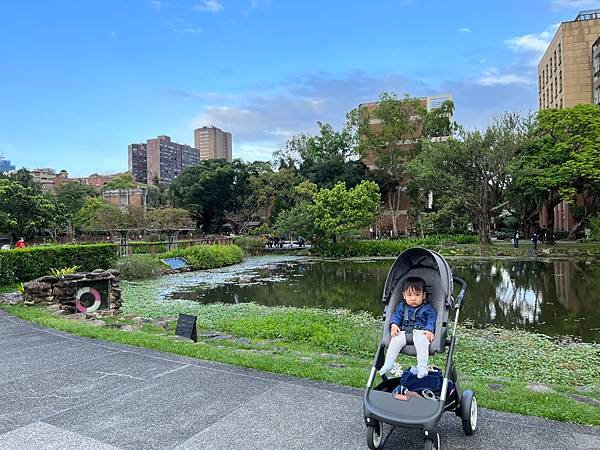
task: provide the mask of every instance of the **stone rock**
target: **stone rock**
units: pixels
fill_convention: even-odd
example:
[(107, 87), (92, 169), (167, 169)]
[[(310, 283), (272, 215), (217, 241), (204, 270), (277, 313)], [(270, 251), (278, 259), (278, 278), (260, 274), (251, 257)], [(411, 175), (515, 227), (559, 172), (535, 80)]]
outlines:
[(569, 397), (578, 402), (587, 404), (595, 407), (598, 408), (600, 407), (600, 401), (596, 399), (579, 395), (574, 394), (570, 394)]
[(311, 362), (314, 360), (310, 357), (303, 356), (299, 358), (300, 361), (305, 362)]
[(25, 283), (24, 286), (25, 292), (30, 293), (40, 292), (44, 292), (49, 291), (52, 287), (51, 283), (36, 281), (30, 281), (32, 282)]
[(104, 321), (96, 319), (94, 319), (87, 322), (89, 325), (97, 327), (105, 327), (106, 325), (106, 323)]
[(17, 292), (13, 293), (0, 294), (0, 304), (6, 304), (13, 305), (23, 301), (24, 299), (22, 294)]
[(232, 339), (235, 337), (231, 335), (221, 334), (216, 334), (216, 335), (211, 337), (212, 340), (225, 340)]
[(83, 279), (85, 276), (85, 274), (80, 273), (76, 273), (74, 274), (67, 274), (63, 276), (63, 279), (69, 281), (77, 280), (79, 279)]
[(132, 325), (124, 325), (121, 329), (122, 331), (131, 332), (135, 332), (139, 331), (141, 327), (140, 326)]
[(582, 386), (577, 386), (576, 388), (578, 392), (591, 393), (598, 391), (598, 389), (596, 386), (590, 385), (584, 385)]
[(97, 273), (91, 272), (92, 273), (87, 273), (85, 276), (86, 279), (96, 279), (100, 277), (101, 275), (101, 273)]
[(186, 342), (194, 342), (193, 340), (182, 336), (176, 335), (172, 335), (168, 338), (175, 340)]
[(325, 363), (324, 366), (334, 368), (346, 368), (347, 366), (343, 364), (333, 363)]
[(239, 338), (235, 339), (234, 343), (240, 345), (250, 345), (251, 343), (250, 339), (244, 338)]
[(114, 269), (110, 269), (105, 272), (111, 273), (110, 274), (117, 277), (121, 275), (121, 272), (118, 270)]
[(86, 318), (86, 314), (84, 313), (76, 313), (65, 316), (69, 319), (74, 320), (85, 320)]
[(493, 391), (499, 391), (504, 389), (505, 387), (504, 385), (492, 383), (490, 384), (488, 384), (488, 388)]
[(37, 280), (35, 281), (49, 283), (54, 284), (58, 282), (59, 280), (59, 278), (54, 276), (48, 275), (35, 279)]
[(49, 305), (48, 304), (47, 310), (50, 311), (56, 311), (61, 309), (60, 304), (54, 303)]
[(539, 393), (550, 393), (555, 391), (549, 386), (541, 383), (530, 383), (526, 385), (526, 388), (530, 390), (531, 391)]
[(96, 269), (91, 272), (91, 273), (96, 274), (101, 274), (105, 272), (105, 270), (103, 269)]
[(62, 316), (66, 314), (66, 311), (61, 309), (51, 312), (55, 316)]

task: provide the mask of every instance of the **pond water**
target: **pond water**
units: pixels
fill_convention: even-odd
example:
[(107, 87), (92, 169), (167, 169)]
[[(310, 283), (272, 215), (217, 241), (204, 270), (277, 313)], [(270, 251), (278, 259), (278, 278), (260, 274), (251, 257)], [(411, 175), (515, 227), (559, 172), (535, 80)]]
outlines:
[[(581, 261), (513, 261), (509, 260), (489, 261), (455, 259), (449, 261), (454, 274), (466, 280), (469, 286), (461, 318), (482, 326), (492, 324), (507, 328), (517, 327), (550, 335), (574, 335), (587, 342), (600, 342), (600, 263)], [(354, 311), (365, 310), (378, 317), (382, 311), (381, 296), (386, 277), (393, 260), (357, 261), (335, 261), (288, 257), (251, 258), (243, 264), (210, 271), (181, 274), (162, 278), (161, 298), (166, 299), (182, 299), (205, 303), (223, 302), (228, 303), (254, 302), (265, 305), (309, 306), (323, 308), (346, 308)]]

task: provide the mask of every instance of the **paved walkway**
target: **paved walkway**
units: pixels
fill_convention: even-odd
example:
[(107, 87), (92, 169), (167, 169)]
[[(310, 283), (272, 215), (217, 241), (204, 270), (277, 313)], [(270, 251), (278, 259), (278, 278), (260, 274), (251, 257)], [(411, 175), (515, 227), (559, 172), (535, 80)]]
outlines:
[[(287, 377), (106, 342), (86, 339), (39, 327), (13, 317), (0, 310), (0, 449), (82, 448), (105, 449), (123, 448), (140, 449), (366, 449), (360, 390)], [(449, 413), (445, 415), (440, 425), (443, 448), (544, 449), (600, 448), (600, 429), (484, 410), (480, 412), (480, 427), (475, 436), (465, 437), (458, 419)], [(421, 448), (422, 442), (417, 432), (394, 429), (388, 437), (385, 448)]]

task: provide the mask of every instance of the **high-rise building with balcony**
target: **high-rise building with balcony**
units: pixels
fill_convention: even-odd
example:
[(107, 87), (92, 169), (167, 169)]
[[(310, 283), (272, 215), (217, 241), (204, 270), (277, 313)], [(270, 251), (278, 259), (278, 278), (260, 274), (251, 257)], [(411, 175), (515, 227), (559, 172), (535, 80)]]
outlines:
[(578, 104), (587, 104), (596, 103), (600, 95), (596, 81), (599, 64), (594, 57), (594, 52), (598, 52), (597, 46), (600, 35), (600, 9), (581, 11), (574, 20), (561, 23), (538, 65), (538, 101), (539, 109), (557, 108), (559, 109), (572, 107)]
[(229, 162), (232, 162), (232, 134), (213, 126), (205, 126), (194, 130), (194, 145), (200, 152), (200, 156), (201, 160), (212, 159), (223, 159)]
[(0, 173), (4, 173), (9, 172), (15, 170), (15, 166), (11, 165), (11, 161), (4, 158), (4, 156), (0, 155)]
[(128, 157), (129, 171), (133, 174), (136, 181), (146, 184), (155, 184), (163, 183), (168, 184), (174, 179), (187, 167), (195, 165), (200, 161), (200, 154), (198, 150), (188, 145), (172, 142), (170, 137), (162, 135), (154, 139), (148, 139), (146, 143), (132, 144), (128, 145)]

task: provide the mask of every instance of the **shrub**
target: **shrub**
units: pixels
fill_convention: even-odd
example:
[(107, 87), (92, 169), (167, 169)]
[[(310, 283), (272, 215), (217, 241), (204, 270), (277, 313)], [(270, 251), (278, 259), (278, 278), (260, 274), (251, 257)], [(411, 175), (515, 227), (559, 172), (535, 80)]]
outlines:
[(139, 254), (120, 258), (114, 263), (114, 268), (118, 269), (121, 273), (122, 278), (128, 280), (137, 280), (157, 277), (162, 274), (163, 270), (166, 266), (157, 259), (149, 255)]
[(185, 258), (194, 269), (206, 269), (235, 264), (243, 261), (244, 256), (244, 252), (238, 245), (194, 245), (189, 247), (173, 250), (165, 253), (160, 256), (164, 258), (181, 257)]
[(155, 253), (162, 253), (166, 251), (168, 244), (161, 242), (134, 241), (136, 242), (129, 242), (129, 251), (134, 254), (149, 254), (153, 253), (153, 248)]
[(414, 247), (430, 247), (444, 245), (475, 243), (479, 241), (477, 235), (435, 235), (422, 238), (404, 238), (393, 240), (360, 240), (334, 243), (326, 242), (322, 242), (317, 246), (313, 248), (313, 252), (322, 256), (333, 257), (357, 257), (380, 256), (397, 256), (405, 250)]
[(79, 266), (75, 265), (76, 266), (69, 267), (65, 267), (60, 269), (56, 268), (51, 268), (50, 271), (50, 275), (57, 277), (61, 277), (68, 274), (72, 274), (76, 273), (79, 268)]
[(590, 228), (591, 232), (590, 235), (590, 239), (596, 241), (600, 241), (600, 216), (598, 217), (594, 217), (590, 219)]
[(253, 255), (259, 255), (265, 253), (266, 239), (262, 237), (247, 236), (243, 236), (234, 238), (234, 244), (240, 247), (247, 253)]
[(117, 256), (115, 244), (91, 244), (89, 245), (62, 245), (42, 246), (0, 251), (0, 284), (10, 284), (19, 281), (29, 281), (49, 273), (52, 268), (79, 266), (82, 271), (91, 271), (99, 268), (108, 269)]

